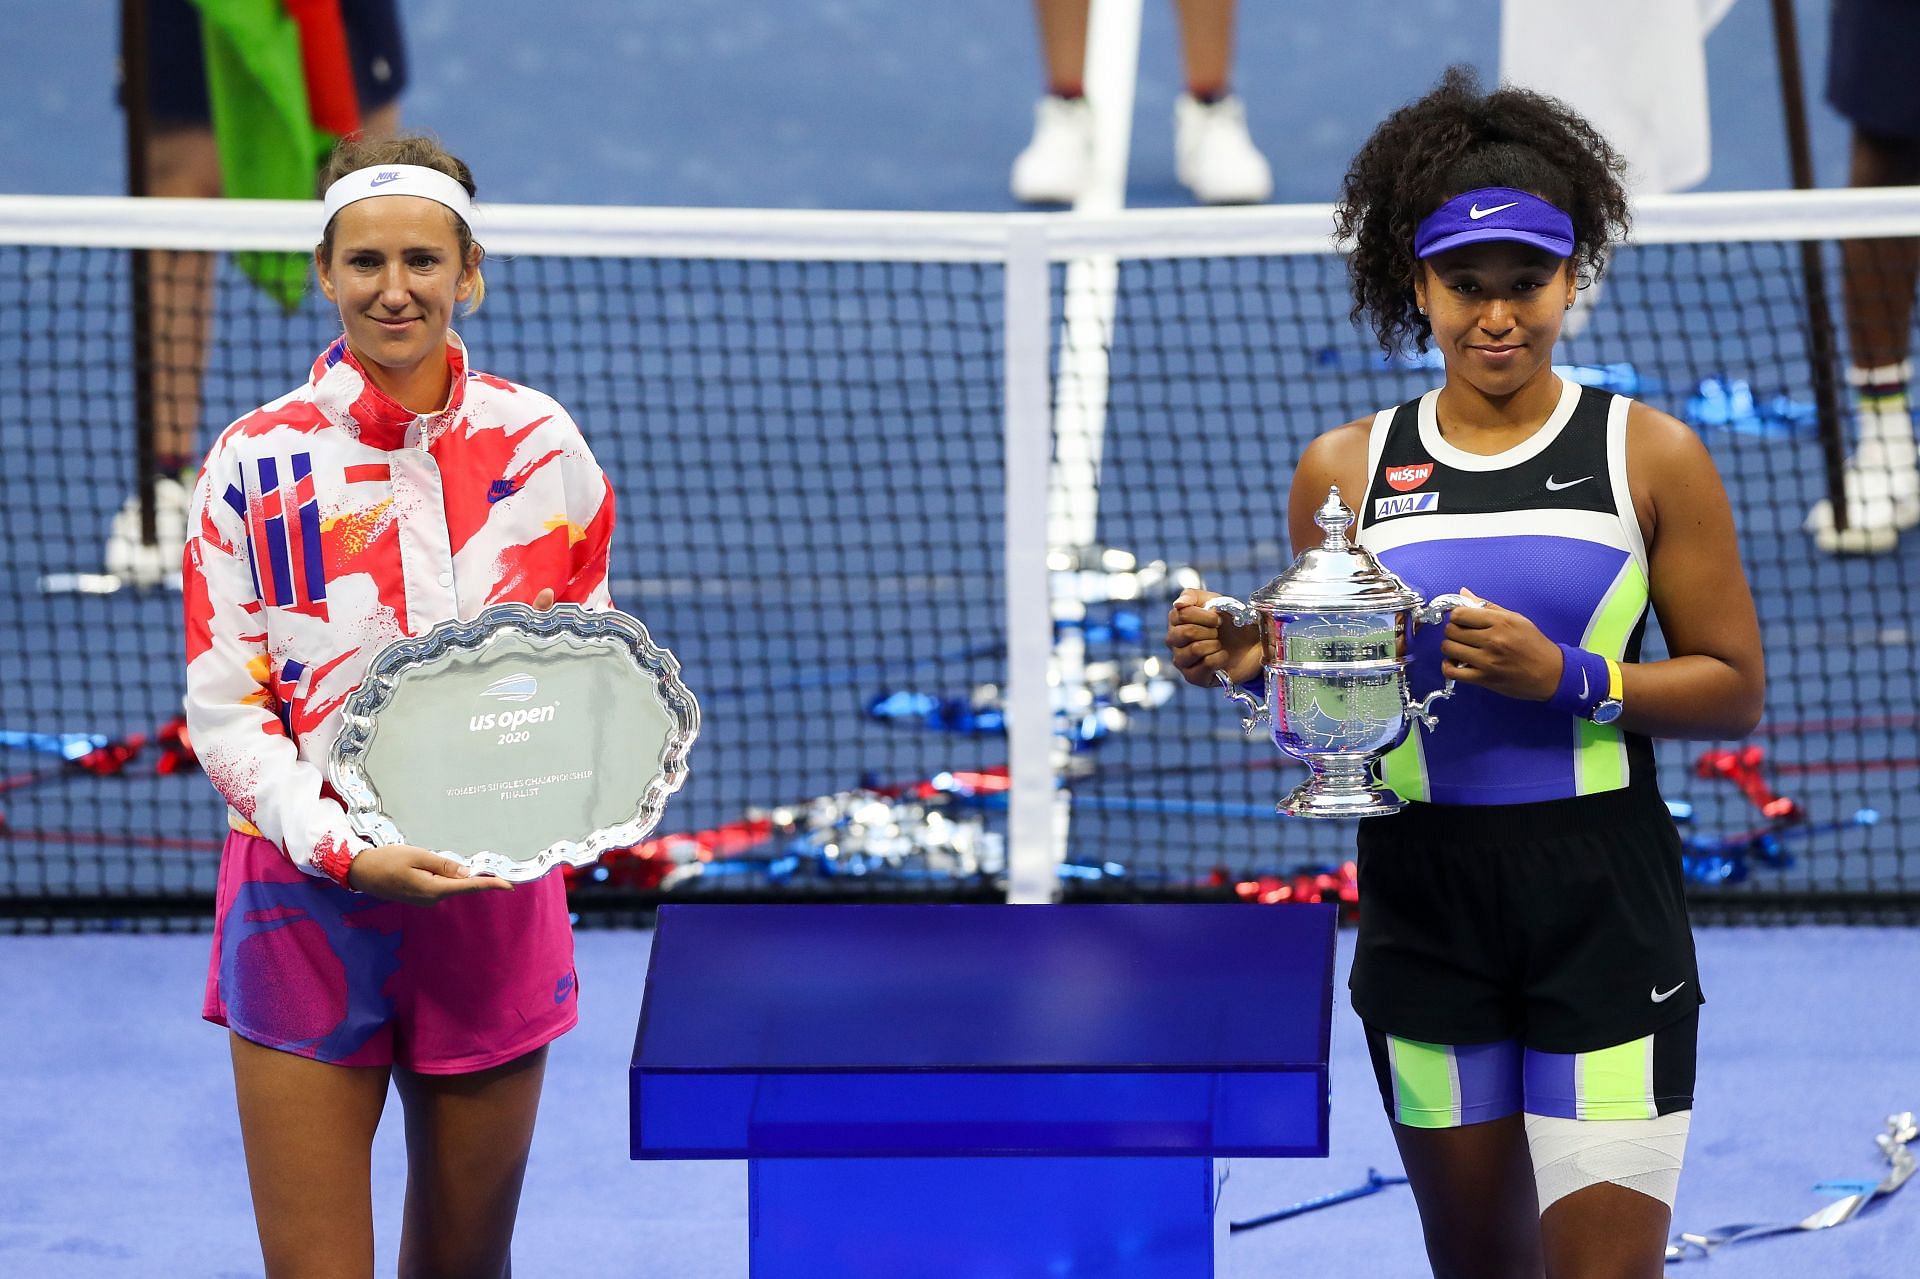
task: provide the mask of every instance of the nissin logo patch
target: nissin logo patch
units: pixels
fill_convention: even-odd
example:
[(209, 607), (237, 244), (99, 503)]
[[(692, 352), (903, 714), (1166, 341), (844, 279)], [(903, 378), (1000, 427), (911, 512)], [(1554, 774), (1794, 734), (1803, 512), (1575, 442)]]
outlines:
[(1384, 474), (1387, 481), (1392, 488), (1400, 492), (1406, 492), (1417, 488), (1429, 479), (1434, 469), (1434, 462), (1385, 468)]
[(1375, 506), (1375, 520), (1415, 513), (1431, 512), (1438, 509), (1438, 493), (1429, 492), (1397, 497), (1377, 498)]

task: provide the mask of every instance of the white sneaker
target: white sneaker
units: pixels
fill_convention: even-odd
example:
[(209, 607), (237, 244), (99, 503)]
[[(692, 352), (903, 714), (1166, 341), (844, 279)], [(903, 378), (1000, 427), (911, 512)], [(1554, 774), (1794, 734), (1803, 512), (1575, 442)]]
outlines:
[(113, 518), (104, 551), (104, 570), (136, 586), (155, 586), (181, 570), (190, 493), (178, 477), (163, 474), (155, 478), (156, 545), (146, 545), (141, 538), (139, 493), (130, 496)]
[(1175, 153), (1177, 177), (1202, 204), (1241, 204), (1265, 202), (1271, 197), (1273, 185), (1269, 163), (1252, 142), (1247, 129), (1243, 104), (1237, 96), (1228, 96), (1208, 105), (1188, 94), (1182, 94), (1175, 103)]
[(1849, 461), (1842, 478), (1847, 501), (1848, 528), (1841, 530), (1834, 528), (1831, 503), (1823, 498), (1811, 508), (1803, 526), (1823, 552), (1846, 554), (1883, 554), (1895, 548), (1901, 532), (1920, 524), (1920, 471), (1910, 456), (1903, 465), (1866, 465), (1858, 458)]
[(1012, 170), (1010, 187), (1015, 198), (1024, 203), (1047, 204), (1072, 204), (1083, 192), (1091, 176), (1093, 145), (1093, 119), (1090, 105), (1084, 97), (1073, 99), (1049, 96), (1040, 99), (1035, 108), (1035, 129), (1029, 144), (1016, 158)]

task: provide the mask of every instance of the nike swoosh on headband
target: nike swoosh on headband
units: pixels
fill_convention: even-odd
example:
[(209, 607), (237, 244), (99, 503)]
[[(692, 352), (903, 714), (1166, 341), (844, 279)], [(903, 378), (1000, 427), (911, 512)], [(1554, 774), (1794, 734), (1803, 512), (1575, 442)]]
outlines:
[(1478, 220), (1495, 213), (1518, 206), (1519, 201), (1515, 201), (1482, 209), (1476, 203), (1469, 209), (1469, 217), (1473, 220)]

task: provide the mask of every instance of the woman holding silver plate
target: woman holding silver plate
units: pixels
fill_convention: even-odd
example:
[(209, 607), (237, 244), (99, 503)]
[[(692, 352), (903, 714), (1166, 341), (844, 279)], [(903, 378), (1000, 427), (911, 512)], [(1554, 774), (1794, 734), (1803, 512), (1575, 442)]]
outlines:
[[(1651, 737), (1740, 738), (1758, 723), (1765, 690), (1759, 632), (1725, 493), (1706, 450), (1688, 427), (1653, 408), (1560, 378), (1553, 350), (1578, 287), (1597, 278), (1628, 219), (1621, 160), (1585, 121), (1556, 100), (1506, 87), (1488, 95), (1457, 68), (1430, 94), (1386, 119), (1353, 160), (1336, 217), (1350, 257), (1356, 318), (1365, 314), (1386, 351), (1436, 344), (1447, 370), (1441, 388), (1318, 436), (1296, 464), (1287, 519), (1296, 551), (1322, 544), (1315, 518), (1334, 485), (1357, 506), (1357, 542), (1423, 599), (1459, 592), (1473, 603), (1413, 632), (1404, 657), (1413, 701), (1457, 680), (1457, 693), (1381, 760), (1380, 774), (1405, 806), (1358, 824), (1360, 919), (1351, 990), (1420, 1213), (1432, 1267), (1438, 1276), (1659, 1275), (1690, 1116), (1700, 989), (1682, 889), (1680, 841), (1656, 786)], [(1173, 606), (1167, 635), (1177, 667), (1195, 684), (1254, 681), (1268, 663), (1260, 633), (1204, 606), (1213, 593), (1189, 590)], [(1648, 605), (1657, 616), (1669, 657), (1639, 660)]]
[(426, 137), (341, 143), (324, 173), (326, 222), (314, 258), (321, 290), (338, 308), (345, 333), (316, 358), (306, 383), (232, 424), (212, 447), (194, 494), (184, 568), (187, 639), (187, 721), (201, 761), (232, 810), (220, 871), (204, 1016), (229, 1028), (236, 1092), (261, 1243), (269, 1274), (371, 1274), (374, 1257), (369, 1152), (391, 1078), (405, 1105), (409, 1171), (400, 1272), (504, 1276), (549, 1043), (577, 1021), (573, 943), (561, 876), (522, 883), (468, 873), (462, 862), (404, 844), (374, 845), (357, 835), (324, 771), (345, 702), (382, 646), (502, 602), (605, 609), (614, 494), (570, 416), (547, 395), (472, 369), (451, 319), (484, 295), (470, 171)]

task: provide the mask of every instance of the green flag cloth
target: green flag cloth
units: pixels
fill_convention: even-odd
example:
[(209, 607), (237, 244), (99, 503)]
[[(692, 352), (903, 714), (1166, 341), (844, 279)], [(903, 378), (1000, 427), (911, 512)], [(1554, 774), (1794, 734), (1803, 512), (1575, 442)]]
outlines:
[[(312, 124), (302, 61), (300, 29), (279, 0), (193, 0), (201, 14), (211, 120), (220, 160), (224, 193), (234, 199), (314, 199), (316, 174), (335, 139)], [(310, 258), (304, 253), (241, 252), (235, 259), (246, 273), (289, 310), (297, 307), (306, 289)]]

